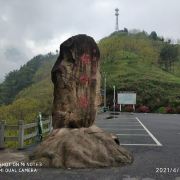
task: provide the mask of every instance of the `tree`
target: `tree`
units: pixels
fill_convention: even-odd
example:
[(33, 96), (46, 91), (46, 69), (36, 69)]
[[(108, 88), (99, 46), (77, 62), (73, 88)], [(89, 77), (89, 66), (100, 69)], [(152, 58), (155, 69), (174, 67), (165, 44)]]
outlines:
[(126, 28), (124, 28), (124, 32), (127, 33), (128, 33), (128, 29)]
[(172, 66), (174, 66), (174, 62), (175, 62), (178, 56), (178, 49), (176, 45), (173, 45), (168, 43), (161, 49), (160, 56), (160, 64), (163, 65), (164, 65), (165, 70), (170, 71), (172, 71)]
[(154, 31), (153, 30), (149, 36), (151, 39), (156, 40), (158, 39), (157, 33)]
[(167, 39), (167, 43), (170, 44), (171, 44), (172, 40), (171, 39)]

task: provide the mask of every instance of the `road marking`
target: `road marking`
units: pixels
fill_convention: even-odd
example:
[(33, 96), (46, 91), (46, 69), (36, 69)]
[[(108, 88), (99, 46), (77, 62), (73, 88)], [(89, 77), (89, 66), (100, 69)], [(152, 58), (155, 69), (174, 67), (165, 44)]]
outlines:
[[(119, 118), (118, 116), (118, 118), (111, 120), (113, 121), (109, 121), (105, 120), (101, 121), (100, 122), (99, 126), (102, 123), (106, 123), (100, 127), (103, 128), (108, 131), (116, 130), (120, 131), (119, 132), (119, 134), (115, 134), (119, 137), (121, 136), (128, 137), (129, 135), (129, 139), (131, 137), (136, 137), (136, 136), (140, 138), (144, 136), (149, 136), (153, 139), (156, 144), (138, 144), (140, 143), (134, 144), (129, 144), (123, 143), (119, 145), (130, 146), (152, 146), (156, 147), (158, 146), (162, 146), (162, 145), (152, 134), (145, 126), (137, 117), (125, 118)], [(137, 133), (135, 134), (131, 133), (134, 132), (137, 131)], [(142, 128), (140, 129), (138, 128), (142, 126)], [(130, 131), (130, 133), (129, 133), (125, 131)], [(132, 129), (134, 128), (136, 128), (137, 129)], [(147, 134), (144, 133), (147, 132)], [(115, 132), (118, 133), (117, 131)], [(142, 131), (142, 135), (141, 133)], [(132, 128), (131, 127), (132, 125)], [(116, 127), (118, 128), (115, 128)], [(122, 128), (119, 128), (120, 127)]]
[(140, 124), (137, 122), (120, 122), (116, 124), (123, 124), (121, 125), (126, 124), (131, 124), (129, 125), (134, 124), (132, 125)]
[(136, 117), (137, 120), (143, 127), (151, 137), (155, 142), (157, 145), (158, 146), (162, 146), (162, 145), (155, 137), (145, 126), (139, 119), (140, 118)]
[(118, 119), (123, 120), (134, 120), (134, 118), (133, 117), (129, 118), (128, 117), (126, 118), (118, 117)]
[(128, 126), (132, 126), (135, 127), (133, 126), (137, 127), (139, 126), (140, 127), (142, 126), (140, 125), (123, 125), (125, 124), (121, 125), (122, 124), (114, 125), (110, 125), (106, 124), (102, 126), (105, 127), (117, 127), (118, 128), (119, 127), (126, 126), (130, 127)]
[(118, 122), (136, 122), (136, 120), (134, 119), (118, 119)]
[(140, 123), (136, 122), (138, 123), (108, 123), (104, 122), (104, 124), (100, 123), (96, 123), (96, 125), (105, 126), (120, 126), (118, 127), (122, 126), (126, 126), (125, 125), (131, 126), (132, 124), (132, 126), (137, 125), (142, 126), (138, 124)]
[(140, 124), (137, 122), (114, 122), (112, 123), (106, 122), (103, 123), (110, 124), (117, 124), (115, 123), (120, 124)]
[(158, 146), (160, 145), (154, 144), (121, 144), (120, 142), (120, 145), (129, 146)]
[(120, 126), (140, 126), (141, 128), (141, 125), (123, 125), (125, 124), (121, 125), (120, 123)]
[(139, 123), (135, 121), (131, 122), (133, 121), (121, 121), (117, 123), (123, 123), (121, 124), (126, 123), (131, 124), (129, 123), (135, 124), (139, 124)]
[[(135, 130), (140, 131), (145, 131), (145, 129), (122, 129), (118, 128), (120, 129), (113, 129), (114, 130), (119, 130), (117, 131), (122, 130), (124, 130), (122, 131), (126, 130), (130, 131), (133, 130), (137, 131)], [(104, 128), (107, 129), (111, 129), (113, 128)]]
[(115, 134), (118, 136), (150, 136), (147, 134)]
[(133, 121), (105, 121), (107, 120), (100, 121), (96, 121), (99, 122), (110, 123), (114, 124), (112, 123), (138, 123), (136, 119)]

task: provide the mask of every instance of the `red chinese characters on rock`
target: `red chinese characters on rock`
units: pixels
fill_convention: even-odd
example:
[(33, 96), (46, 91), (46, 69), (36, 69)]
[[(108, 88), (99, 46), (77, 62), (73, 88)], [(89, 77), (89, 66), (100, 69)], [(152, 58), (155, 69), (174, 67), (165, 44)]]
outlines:
[(80, 76), (80, 83), (83, 85), (89, 84), (89, 79), (87, 75), (85, 74), (84, 74)]
[(85, 64), (89, 64), (91, 60), (91, 58), (89, 54), (84, 53), (80, 58), (82, 63)]
[(88, 97), (82, 96), (79, 98), (79, 106), (84, 109), (87, 109), (88, 107), (88, 103), (89, 105), (87, 98)]

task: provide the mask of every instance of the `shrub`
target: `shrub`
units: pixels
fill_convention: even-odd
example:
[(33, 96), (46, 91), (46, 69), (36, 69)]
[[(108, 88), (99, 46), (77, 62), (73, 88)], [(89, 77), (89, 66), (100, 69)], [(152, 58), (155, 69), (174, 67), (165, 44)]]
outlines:
[(140, 108), (137, 109), (137, 112), (145, 113), (149, 113), (150, 111), (149, 107), (145, 106), (146, 105), (142, 105), (138, 107)]
[(177, 108), (176, 111), (171, 107), (169, 106), (166, 107), (159, 107), (157, 111), (157, 113), (173, 113), (177, 111)]
[(132, 105), (128, 105), (126, 106), (125, 107), (125, 111), (128, 112), (133, 112), (134, 110)]
[(180, 114), (180, 106), (177, 106), (175, 112), (179, 114)]
[(115, 111), (120, 111), (120, 105), (119, 104), (115, 104)]
[(157, 113), (166, 113), (166, 111), (165, 107), (160, 107), (157, 109)]
[[(119, 104), (115, 104), (115, 111), (120, 111), (120, 105)], [(111, 105), (110, 107), (110, 111), (114, 111), (114, 105)]]
[(169, 107), (165, 107), (165, 112), (168, 113), (173, 113), (174, 111), (172, 107), (168, 106)]

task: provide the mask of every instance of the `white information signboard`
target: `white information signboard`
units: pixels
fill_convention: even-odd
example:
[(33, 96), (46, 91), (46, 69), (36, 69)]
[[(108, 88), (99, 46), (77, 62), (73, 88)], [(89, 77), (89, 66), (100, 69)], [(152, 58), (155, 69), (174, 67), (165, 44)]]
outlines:
[(128, 92), (120, 92), (122, 93), (118, 93), (118, 104), (136, 104), (136, 93)]
[(121, 92), (119, 93), (118, 94), (118, 104), (120, 104), (120, 112), (121, 110), (121, 105), (133, 105), (134, 110), (135, 110), (135, 106), (134, 106), (136, 103), (136, 93), (132, 92)]

